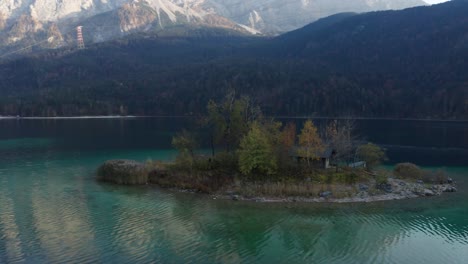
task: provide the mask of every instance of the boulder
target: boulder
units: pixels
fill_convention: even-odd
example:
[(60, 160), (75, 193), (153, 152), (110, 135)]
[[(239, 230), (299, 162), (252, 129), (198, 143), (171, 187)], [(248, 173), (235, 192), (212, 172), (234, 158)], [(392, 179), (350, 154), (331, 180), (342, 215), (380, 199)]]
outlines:
[(98, 168), (97, 174), (98, 180), (108, 182), (125, 185), (137, 185), (146, 184), (148, 181), (148, 173), (145, 167), (142, 163), (136, 161), (130, 160), (111, 160), (106, 162)]
[(388, 183), (381, 183), (383, 184), (378, 184), (377, 186), (377, 190), (378, 189), (382, 190), (388, 193), (392, 193), (393, 191), (392, 185)]
[(431, 190), (428, 189), (424, 190), (424, 196), (433, 196), (436, 194)]
[(452, 186), (449, 186), (445, 188), (444, 192), (457, 192), (457, 189), (456, 188)]
[(365, 184), (359, 184), (359, 190), (362, 191), (368, 191), (369, 190), (369, 186)]

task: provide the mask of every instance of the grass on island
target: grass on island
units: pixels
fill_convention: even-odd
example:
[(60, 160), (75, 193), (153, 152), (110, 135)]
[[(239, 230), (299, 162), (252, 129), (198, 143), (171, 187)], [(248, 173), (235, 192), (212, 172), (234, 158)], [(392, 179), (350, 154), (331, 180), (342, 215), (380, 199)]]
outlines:
[(148, 183), (148, 177), (149, 171), (147, 167), (143, 164), (134, 161), (126, 160), (113, 160), (105, 163), (99, 167), (97, 172), (98, 180), (106, 182), (110, 182), (123, 185), (140, 185)]
[(375, 185), (375, 176), (371, 175), (364, 169), (334, 168), (325, 170), (315, 168), (299, 167), (293, 163), (280, 169), (275, 175), (251, 174), (247, 176), (242, 174), (237, 167), (236, 157), (223, 153), (212, 158), (200, 157), (191, 162), (177, 160), (171, 163), (147, 161), (147, 167), (152, 169), (149, 178), (150, 183), (156, 184), (162, 187), (169, 188), (185, 189), (210, 194), (224, 194), (228, 193), (240, 195), (247, 197), (263, 196), (268, 197), (316, 197), (322, 192), (328, 191), (332, 192), (334, 197), (339, 198), (349, 197), (358, 191), (358, 183)]

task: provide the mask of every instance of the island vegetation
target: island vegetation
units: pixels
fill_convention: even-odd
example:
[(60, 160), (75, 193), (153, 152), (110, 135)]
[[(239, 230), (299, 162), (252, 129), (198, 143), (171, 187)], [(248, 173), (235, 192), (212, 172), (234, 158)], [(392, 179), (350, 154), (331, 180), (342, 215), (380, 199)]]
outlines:
[[(200, 122), (199, 130), (182, 130), (173, 137), (172, 144), (178, 151), (177, 158), (173, 162), (148, 161), (144, 164), (127, 161), (109, 161), (97, 171), (101, 180), (124, 184), (140, 184), (151, 183), (162, 187), (204, 193), (223, 198), (271, 201), (301, 200), (306, 201), (366, 201), (396, 199), (438, 195), (444, 192), (456, 191), (452, 180), (442, 171), (426, 171), (411, 163), (397, 164), (392, 172), (378, 167), (386, 158), (385, 150), (376, 145), (362, 140), (355, 136), (353, 120), (332, 120), (322, 128), (317, 127), (312, 120), (307, 120), (299, 130), (294, 123), (284, 124), (272, 118), (265, 117), (260, 109), (247, 96), (236, 96), (236, 92), (231, 92), (221, 102), (210, 101), (207, 106), (207, 114)], [(199, 131), (205, 131), (209, 140), (210, 151), (200, 151)]]

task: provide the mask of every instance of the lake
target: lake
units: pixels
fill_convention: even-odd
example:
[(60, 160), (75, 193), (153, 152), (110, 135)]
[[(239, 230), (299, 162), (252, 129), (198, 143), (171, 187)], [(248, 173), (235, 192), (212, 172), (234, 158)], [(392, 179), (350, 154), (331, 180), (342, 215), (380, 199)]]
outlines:
[(0, 120), (0, 263), (425, 263), (468, 263), (468, 122), (373, 120), (357, 120), (357, 131), (363, 138), (386, 147), (389, 158), (388, 165), (404, 161), (411, 161), (427, 167), (444, 168), (458, 183), (459, 192), (431, 198), (363, 204), (268, 204), (214, 200), (208, 196), (168, 191), (152, 186), (136, 187), (124, 187), (95, 182), (95, 169), (105, 160), (116, 158), (171, 160), (176, 154), (170, 147), (171, 136), (183, 127), (190, 127), (192, 121), (179, 118), (136, 118), (129, 119), (25, 120)]

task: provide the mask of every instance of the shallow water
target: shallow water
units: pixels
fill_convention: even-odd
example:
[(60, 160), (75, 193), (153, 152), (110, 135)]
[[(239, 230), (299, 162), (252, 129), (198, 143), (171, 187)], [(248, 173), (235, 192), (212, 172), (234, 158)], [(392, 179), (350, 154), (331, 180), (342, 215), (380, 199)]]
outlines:
[[(110, 158), (157, 159), (172, 159), (175, 154), (170, 148), (170, 138), (173, 132), (191, 123), (185, 120), (161, 119), (133, 119), (125, 120), (0, 120), (0, 263), (241, 263), (468, 263), (468, 123), (426, 122), (422, 124), (400, 121), (359, 121), (359, 131), (374, 142), (387, 146), (391, 163), (402, 160), (422, 162), (426, 165), (444, 166), (458, 182), (460, 192), (439, 197), (367, 204), (266, 204), (213, 200), (209, 196), (171, 192), (152, 187), (123, 187), (98, 183), (94, 179), (94, 171), (100, 163)], [(424, 126), (423, 137), (415, 137)], [(450, 149), (456, 149), (456, 160)], [(388, 132), (389, 138), (382, 136)]]

